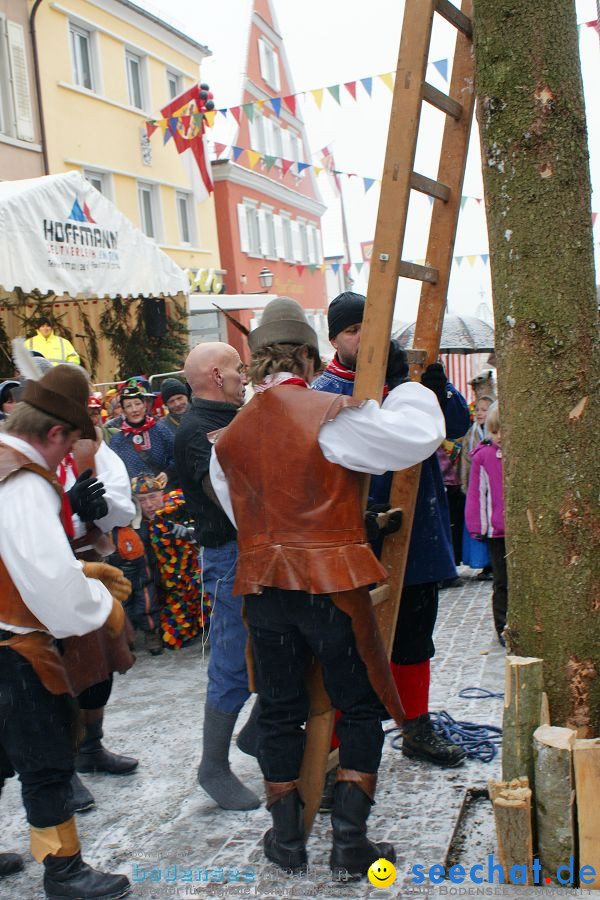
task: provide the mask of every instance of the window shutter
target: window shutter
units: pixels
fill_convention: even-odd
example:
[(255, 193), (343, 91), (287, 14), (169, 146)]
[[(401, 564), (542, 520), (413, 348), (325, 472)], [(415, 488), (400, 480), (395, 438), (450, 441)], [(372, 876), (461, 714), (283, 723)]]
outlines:
[(34, 126), (31, 105), (31, 101), (23, 27), (14, 21), (7, 21), (7, 30), (9, 53), (13, 98), (15, 113), (17, 137), (23, 141), (34, 141)]
[(308, 227), (308, 254), (309, 264), (316, 264), (317, 260), (315, 238), (315, 230), (314, 226), (310, 225)]
[(322, 264), (323, 260), (322, 237), (320, 228), (315, 227), (313, 232), (315, 248), (316, 258), (316, 263), (320, 265)]
[(247, 216), (245, 205), (242, 202), (237, 205), (238, 220), (240, 239), (240, 247), (243, 252), (248, 253), (250, 244), (249, 238)]
[(298, 262), (302, 262), (302, 245), (300, 233), (300, 226), (298, 222), (293, 219), (291, 223), (292, 237), (293, 258)]
[(267, 53), (267, 49), (263, 40), (260, 37), (258, 40), (259, 57), (260, 69), (261, 75), (264, 81), (268, 83), (269, 79), (268, 62)]
[(269, 256), (269, 238), (265, 210), (259, 208), (258, 213), (259, 232), (260, 244), (260, 251), (263, 256)]
[(277, 52), (274, 48), (272, 52), (273, 76), (273, 82), (272, 86), (276, 91), (280, 90), (279, 62), (279, 57)]
[(275, 241), (276, 256), (281, 259), (285, 258), (285, 250), (283, 226), (281, 215), (274, 215), (273, 219), (274, 223)]

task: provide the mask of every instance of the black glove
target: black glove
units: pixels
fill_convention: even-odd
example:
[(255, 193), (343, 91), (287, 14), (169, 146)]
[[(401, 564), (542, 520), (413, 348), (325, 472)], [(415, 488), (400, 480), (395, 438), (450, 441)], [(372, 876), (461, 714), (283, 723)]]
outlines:
[[(365, 512), (364, 518), (368, 541), (372, 543), (381, 537), (397, 532), (401, 528), (403, 516), (402, 510), (397, 508), (391, 511), (390, 504), (378, 503), (369, 503)], [(380, 514), (384, 514), (389, 512), (389, 514), (381, 519), (378, 518)]]
[(391, 339), (386, 372), (386, 382), (390, 390), (402, 383), (408, 380), (408, 375), (409, 369), (406, 351), (401, 347), (400, 342), (396, 339)]
[(108, 514), (108, 505), (104, 498), (105, 490), (104, 486), (92, 473), (92, 469), (86, 469), (77, 479), (72, 488), (68, 491), (68, 495), (72, 511), (84, 522), (89, 522), (100, 519)]
[(441, 363), (433, 363), (426, 368), (421, 377), (421, 383), (435, 394), (442, 409), (444, 408), (447, 398), (447, 376)]

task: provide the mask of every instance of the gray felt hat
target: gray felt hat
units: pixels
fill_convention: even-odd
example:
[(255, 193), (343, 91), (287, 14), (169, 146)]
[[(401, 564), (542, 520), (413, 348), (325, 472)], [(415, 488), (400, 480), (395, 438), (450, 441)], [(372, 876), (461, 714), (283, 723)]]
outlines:
[(297, 301), (287, 297), (279, 297), (269, 302), (265, 308), (260, 325), (248, 334), (248, 342), (252, 353), (269, 344), (285, 343), (301, 345), (305, 344), (314, 349), (318, 353), (318, 339), (315, 331), (309, 324), (303, 309)]

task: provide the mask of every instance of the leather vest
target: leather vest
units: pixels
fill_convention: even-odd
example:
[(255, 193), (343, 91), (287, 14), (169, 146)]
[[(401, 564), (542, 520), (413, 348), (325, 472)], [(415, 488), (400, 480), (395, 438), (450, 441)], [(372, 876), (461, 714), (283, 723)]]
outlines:
[[(54, 694), (73, 693), (61, 658), (56, 648), (53, 637), (46, 631), (46, 627), (37, 619), (24, 602), (9, 573), (2, 559), (0, 557), (0, 620), (4, 623), (37, 630), (26, 634), (17, 634), (12, 638), (0, 642), (0, 647), (9, 647), (27, 659), (40, 679), (45, 688)], [(2, 443), (0, 438), (0, 484), (21, 470), (31, 471), (47, 480), (61, 497), (62, 489), (54, 473), (35, 463), (17, 450)]]
[(309, 390), (302, 386), (290, 384), (274, 387), (256, 395), (218, 435), (217, 456), (227, 478), (238, 529), (238, 561), (234, 591), (239, 594), (260, 593), (264, 586), (320, 594), (343, 592), (386, 579), (387, 573), (366, 543), (361, 496), (361, 475), (327, 460), (319, 447), (318, 436), (321, 426), (334, 419), (345, 408), (359, 406), (359, 402), (350, 397)]

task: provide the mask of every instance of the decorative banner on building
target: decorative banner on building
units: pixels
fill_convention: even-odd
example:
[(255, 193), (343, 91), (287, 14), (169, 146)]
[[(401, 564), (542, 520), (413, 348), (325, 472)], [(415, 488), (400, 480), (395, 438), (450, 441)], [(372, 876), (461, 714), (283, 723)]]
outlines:
[(188, 172), (196, 202), (203, 202), (213, 191), (212, 175), (205, 144), (204, 135), (208, 117), (212, 114), (213, 120), (215, 114), (208, 104), (213, 104), (212, 93), (209, 98), (208, 84), (196, 84), (175, 98), (161, 110), (162, 118), (168, 120), (169, 130), (172, 134), (174, 143)]

